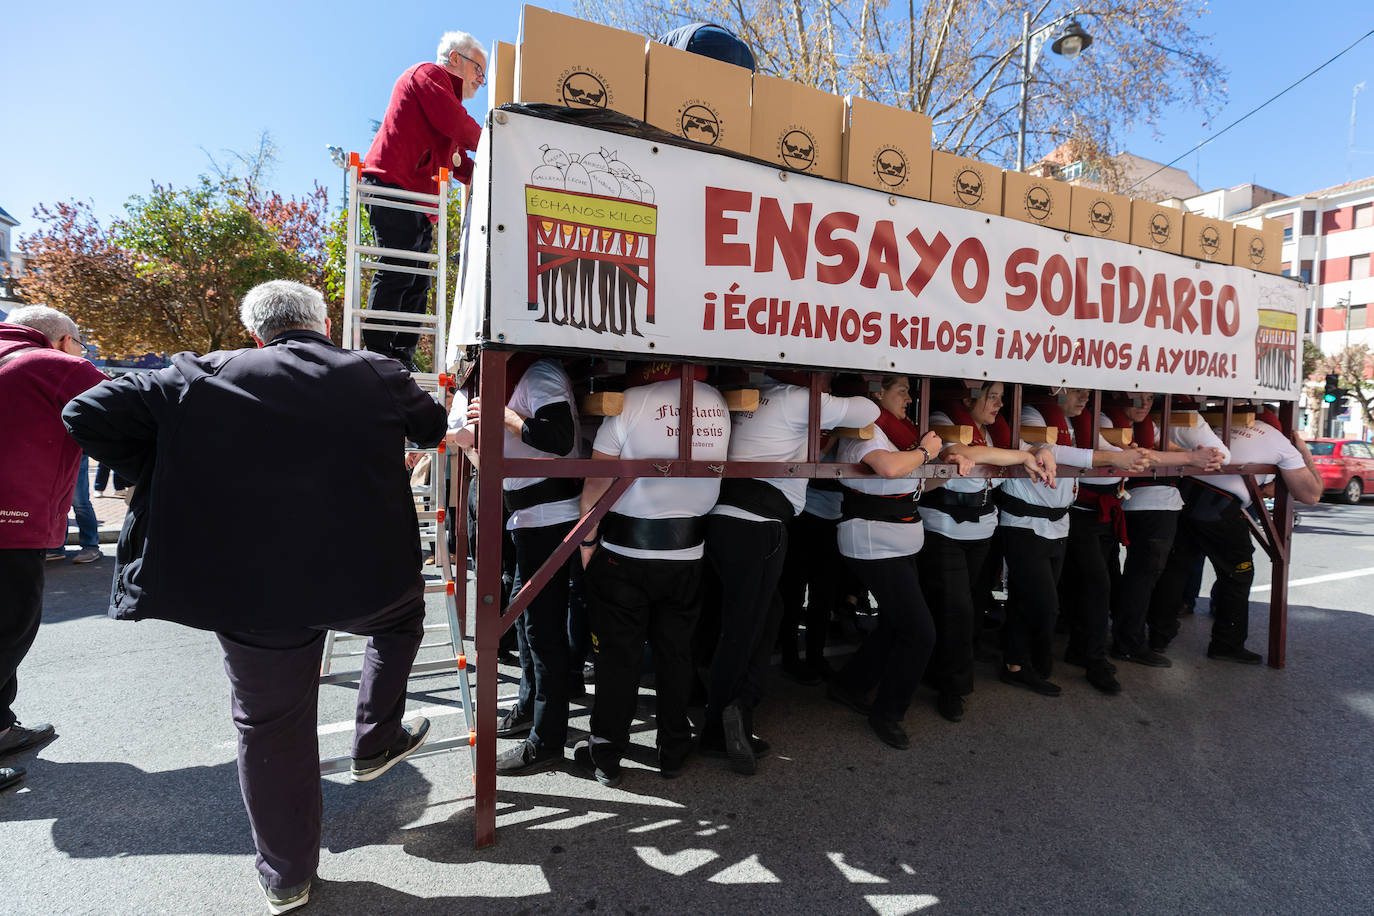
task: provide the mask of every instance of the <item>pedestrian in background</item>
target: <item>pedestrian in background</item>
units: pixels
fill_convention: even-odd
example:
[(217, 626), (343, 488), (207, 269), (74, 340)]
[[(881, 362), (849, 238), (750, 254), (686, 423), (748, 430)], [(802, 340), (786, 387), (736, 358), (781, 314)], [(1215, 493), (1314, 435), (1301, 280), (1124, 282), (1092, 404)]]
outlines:
[[(444, 438), (445, 410), (394, 361), (372, 353), (340, 349), (330, 341), (324, 300), (317, 292), (292, 281), (272, 281), (251, 289), (241, 305), (241, 320), (261, 348), (174, 356), (170, 368), (108, 381), (69, 404), (63, 418), (86, 452), (136, 482), (121, 540), (109, 613), (119, 619), (159, 618), (215, 632), (223, 649), (238, 740), (238, 771), (255, 843), (259, 880), (273, 914), (305, 904), (318, 862), (322, 811), (317, 732), (318, 674), (327, 629), (369, 636), (360, 679), (351, 772), (356, 781), (374, 780), (424, 742), (429, 722), (422, 718), (403, 725), (407, 680), (423, 634), (424, 598), (418, 523), (403, 458), (406, 439), (428, 449)], [(205, 506), (217, 506), (213, 525), (205, 522)]]
[[(53, 725), (20, 726), (12, 707), (17, 695), (17, 671), (37, 635), (41, 618), (45, 551), (66, 541), (67, 517), (75, 487), (81, 451), (63, 427), (60, 413), (66, 402), (105, 378), (83, 355), (84, 346), (75, 323), (65, 314), (42, 305), (16, 308), (0, 326), (0, 430), (4, 430), (4, 460), (0, 462), (0, 757), (26, 750), (54, 737)], [(0, 787), (13, 784), (24, 774), (21, 768), (0, 772)]]

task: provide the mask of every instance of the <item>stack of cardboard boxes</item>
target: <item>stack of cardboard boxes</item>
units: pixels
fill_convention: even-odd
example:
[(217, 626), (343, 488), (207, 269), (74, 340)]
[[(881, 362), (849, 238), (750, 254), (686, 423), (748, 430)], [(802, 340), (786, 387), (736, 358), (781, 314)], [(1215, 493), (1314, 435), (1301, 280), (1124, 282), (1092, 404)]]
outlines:
[(900, 196), (924, 200), (1203, 261), (1278, 273), (1282, 237), (1279, 223), (1268, 219), (1242, 225), (1206, 218), (1117, 194), (1007, 170), (933, 149), (931, 120), (924, 115), (860, 98), (843, 97), (646, 40), (643, 36), (529, 6), (523, 7), (519, 46), (497, 43), (489, 90), (493, 107), (509, 103), (542, 103), (577, 108), (600, 108), (619, 112), (706, 147), (739, 153), (792, 170)]

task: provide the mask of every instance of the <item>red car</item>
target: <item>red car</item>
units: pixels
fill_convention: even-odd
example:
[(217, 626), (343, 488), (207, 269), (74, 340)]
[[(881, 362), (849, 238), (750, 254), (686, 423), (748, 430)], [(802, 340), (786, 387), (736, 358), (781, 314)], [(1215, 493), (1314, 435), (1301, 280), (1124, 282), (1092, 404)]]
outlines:
[(1338, 493), (1343, 501), (1353, 504), (1359, 503), (1363, 495), (1374, 486), (1374, 446), (1365, 441), (1324, 438), (1316, 438), (1308, 441), (1308, 445), (1323, 480), (1324, 490), (1327, 494)]

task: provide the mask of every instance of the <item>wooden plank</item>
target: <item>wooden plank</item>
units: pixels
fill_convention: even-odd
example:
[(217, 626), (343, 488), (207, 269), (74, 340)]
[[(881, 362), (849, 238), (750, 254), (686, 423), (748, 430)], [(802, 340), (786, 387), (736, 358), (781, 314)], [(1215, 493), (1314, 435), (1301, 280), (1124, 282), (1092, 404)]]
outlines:
[(940, 436), (943, 441), (967, 445), (973, 442), (973, 427), (966, 425), (936, 425), (930, 428)]
[(1108, 443), (1119, 448), (1125, 448), (1131, 446), (1133, 442), (1133, 430), (1129, 427), (1113, 428), (1101, 428), (1099, 431), (1100, 436)]
[[(1195, 411), (1184, 411), (1170, 410), (1170, 428), (1193, 428), (1199, 425), (1201, 421), (1200, 415)], [(1156, 426), (1160, 425), (1161, 414), (1157, 412), (1151, 415), (1151, 417)]]
[(732, 412), (751, 412), (757, 410), (760, 402), (760, 395), (758, 389), (742, 388), (722, 392), (728, 410)]
[(1055, 444), (1058, 440), (1058, 427), (1032, 426), (1024, 426), (1020, 427), (1020, 436), (1022, 441), (1031, 444)]
[[(1256, 416), (1255, 411), (1233, 410), (1231, 416), (1231, 427), (1239, 426), (1250, 427), (1254, 425)], [(1202, 417), (1210, 426), (1219, 427), (1223, 424), (1225, 415), (1223, 411), (1207, 411), (1202, 413)]]
[(607, 392), (589, 393), (582, 398), (580, 408), (583, 416), (616, 416), (622, 412), (624, 404), (624, 392)]
[(870, 424), (862, 428), (838, 427), (832, 431), (832, 436), (839, 438), (846, 438), (866, 440), (873, 438), (874, 432), (874, 425)]

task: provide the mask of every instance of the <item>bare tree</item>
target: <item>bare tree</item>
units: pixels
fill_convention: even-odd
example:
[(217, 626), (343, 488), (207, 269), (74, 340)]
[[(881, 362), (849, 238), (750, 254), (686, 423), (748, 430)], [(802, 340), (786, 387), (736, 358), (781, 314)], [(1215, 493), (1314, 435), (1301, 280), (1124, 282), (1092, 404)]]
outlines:
[(1030, 12), (1032, 33), (1073, 13), (1094, 37), (1092, 47), (1071, 63), (1051, 53), (1041, 54), (1030, 75), (1027, 114), (1028, 163), (1064, 143), (1072, 143), (1075, 157), (1098, 166), (1099, 180), (1109, 185), (1121, 179), (1108, 161), (1120, 132), (1154, 122), (1168, 108), (1184, 104), (1212, 110), (1225, 99), (1225, 71), (1206, 51), (1207, 37), (1194, 27), (1207, 8), (1203, 0), (1087, 0), (1080, 6), (1047, 0), (1013, 3), (1002, 0), (815, 0), (665, 0), (634, 6), (608, 0), (577, 0), (582, 16), (653, 36), (690, 21), (714, 22), (733, 30), (752, 47), (761, 71), (841, 94), (853, 94), (931, 116), (936, 147), (988, 161), (1014, 163), (1018, 127), (1023, 13)]
[(1335, 354), (1324, 355), (1320, 362), (1320, 370), (1324, 373), (1336, 373), (1339, 377), (1339, 386), (1348, 390), (1350, 397), (1356, 401), (1366, 426), (1374, 427), (1374, 379), (1371, 371), (1374, 367), (1374, 357), (1369, 346), (1362, 344), (1351, 344)]

